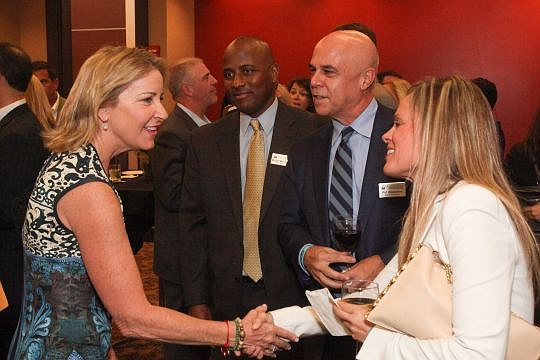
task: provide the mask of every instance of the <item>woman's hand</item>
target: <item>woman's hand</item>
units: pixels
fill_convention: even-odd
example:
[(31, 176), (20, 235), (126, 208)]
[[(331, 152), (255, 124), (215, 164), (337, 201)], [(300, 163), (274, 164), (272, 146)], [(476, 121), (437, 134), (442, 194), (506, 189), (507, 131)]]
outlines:
[(363, 318), (368, 309), (366, 306), (350, 304), (340, 300), (337, 305), (333, 305), (333, 311), (337, 318), (339, 318), (351, 333), (353, 338), (357, 341), (362, 342), (366, 339), (368, 333), (372, 328), (374, 326)]
[(526, 206), (522, 208), (523, 213), (527, 219), (538, 221), (540, 221), (540, 203), (536, 203), (536, 204), (530, 206)]
[(261, 305), (248, 313), (242, 321), (246, 335), (242, 352), (246, 355), (260, 359), (264, 356), (275, 357), (275, 352), (279, 350), (290, 350), (290, 341), (297, 342), (299, 338), (293, 333), (274, 325), (272, 316), (267, 313), (267, 305)]

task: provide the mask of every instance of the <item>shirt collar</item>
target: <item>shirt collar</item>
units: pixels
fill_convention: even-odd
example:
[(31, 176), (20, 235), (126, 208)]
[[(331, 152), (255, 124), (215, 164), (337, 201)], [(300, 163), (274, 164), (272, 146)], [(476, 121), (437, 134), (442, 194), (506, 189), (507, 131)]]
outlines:
[(54, 112), (56, 112), (58, 108), (60, 100), (60, 96), (58, 92), (56, 92), (56, 99), (55, 103), (51, 106), (51, 110)]
[(0, 121), (10, 112), (17, 107), (21, 105), (26, 103), (26, 99), (23, 98), (23, 99), (18, 100), (1, 108), (0, 109)]
[(179, 107), (190, 116), (193, 120), (199, 127), (211, 123), (205, 115), (203, 119), (188, 108), (180, 103), (177, 103), (178, 108)]
[[(377, 101), (373, 98), (366, 108), (364, 109), (352, 123), (350, 126), (358, 133), (368, 139), (370, 139), (373, 127), (375, 117), (378, 107)], [(333, 119), (334, 134), (339, 135), (345, 126), (338, 121)], [(334, 136), (335, 142), (340, 137)]]
[[(264, 133), (268, 134), (272, 131), (275, 121), (276, 113), (277, 115), (278, 101), (275, 97), (274, 100), (270, 107), (267, 108), (263, 113), (256, 117), (259, 121), (261, 128)], [(254, 118), (247, 114), (240, 112), (240, 134), (245, 135), (247, 131), (250, 126), (250, 121)]]

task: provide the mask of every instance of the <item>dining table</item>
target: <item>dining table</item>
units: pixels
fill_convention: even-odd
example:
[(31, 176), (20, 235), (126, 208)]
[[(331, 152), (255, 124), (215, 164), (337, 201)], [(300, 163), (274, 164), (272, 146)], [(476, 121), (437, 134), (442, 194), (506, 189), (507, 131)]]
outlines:
[(122, 173), (121, 180), (113, 183), (121, 199), (125, 224), (130, 243), (135, 255), (142, 246), (144, 241), (153, 241), (154, 211), (153, 189), (152, 180), (141, 172), (137, 171), (127, 171)]

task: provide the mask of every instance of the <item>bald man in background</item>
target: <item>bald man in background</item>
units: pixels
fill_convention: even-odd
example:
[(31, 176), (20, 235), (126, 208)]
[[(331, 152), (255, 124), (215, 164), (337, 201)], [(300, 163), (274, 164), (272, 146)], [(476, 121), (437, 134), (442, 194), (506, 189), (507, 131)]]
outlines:
[[(312, 73), (311, 84), (315, 107), (318, 114), (332, 117), (334, 121), (294, 145), (291, 150), (284, 178), (284, 202), (279, 225), (278, 237), (289, 263), (294, 266), (301, 284), (308, 289), (327, 287), (338, 292), (343, 281), (350, 279), (361, 279), (372, 280), (395, 254), (401, 219), (408, 205), (404, 183), (394, 185), (402, 188), (402, 193), (395, 197), (379, 192), (379, 184), (392, 183), (398, 181), (384, 175), (382, 171), (387, 150), (380, 136), (393, 125), (393, 111), (377, 102), (372, 92), (379, 62), (377, 49), (369, 37), (356, 31), (345, 30), (332, 32), (316, 44), (309, 67)], [(330, 219), (343, 209), (336, 209), (332, 199), (335, 158), (343, 140), (350, 150), (351, 157), (350, 166), (351, 174), (349, 207), (352, 214), (358, 217), (358, 225), (361, 234), (354, 252), (350, 253), (338, 251), (339, 247), (332, 235)], [(351, 337), (327, 337), (321, 343), (321, 359), (353, 359), (355, 355), (355, 344)], [(345, 268), (342, 264), (350, 264), (351, 268)]]

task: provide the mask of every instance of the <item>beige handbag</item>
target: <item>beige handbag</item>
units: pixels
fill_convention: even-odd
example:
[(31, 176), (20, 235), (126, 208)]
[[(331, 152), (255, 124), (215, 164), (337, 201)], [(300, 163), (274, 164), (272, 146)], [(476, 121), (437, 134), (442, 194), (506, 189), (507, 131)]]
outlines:
[[(442, 262), (437, 253), (428, 246), (420, 244), (416, 247), (407, 260), (375, 301), (372, 309), (365, 315), (367, 320), (381, 327), (421, 339), (428, 339), (447, 338), (452, 336), (452, 275), (450, 265)], [(512, 313), (506, 360), (538, 360), (540, 356), (540, 330)]]

